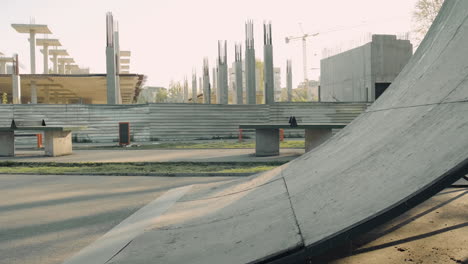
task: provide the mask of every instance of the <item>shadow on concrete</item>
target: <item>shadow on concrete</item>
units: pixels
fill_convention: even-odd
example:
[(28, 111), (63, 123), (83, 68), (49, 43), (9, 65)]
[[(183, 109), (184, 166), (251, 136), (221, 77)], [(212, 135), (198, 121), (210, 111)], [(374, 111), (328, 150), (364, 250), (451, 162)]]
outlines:
[[(393, 232), (430, 213), (459, 199), (468, 194), (468, 191), (464, 191), (458, 195), (409, 218), (399, 223), (392, 227), (379, 232), (369, 232), (358, 237), (356, 239), (345, 241), (342, 246), (329, 250), (318, 256), (309, 259), (310, 263), (326, 263), (350, 256), (361, 254), (410, 242), (422, 239), (461, 228), (468, 227), (468, 222), (466, 222), (452, 226), (432, 231), (427, 233), (414, 236), (366, 248), (361, 248), (364, 246), (380, 238)], [(448, 190), (437, 195), (447, 194), (461, 191), (463, 190)], [(467, 260), (460, 263), (466, 263)]]

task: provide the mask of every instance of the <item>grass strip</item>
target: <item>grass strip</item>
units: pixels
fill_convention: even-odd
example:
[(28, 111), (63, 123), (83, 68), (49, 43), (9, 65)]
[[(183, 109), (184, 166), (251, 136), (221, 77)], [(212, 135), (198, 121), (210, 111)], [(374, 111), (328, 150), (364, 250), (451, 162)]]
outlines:
[[(131, 149), (251, 149), (255, 148), (255, 142), (248, 141), (246, 142), (224, 141), (217, 141), (215, 142), (204, 142), (200, 143), (194, 142), (177, 142), (142, 145), (136, 146), (132, 146)], [(280, 148), (304, 148), (304, 140), (292, 140), (290, 141), (286, 141), (280, 142)], [(119, 146), (116, 145), (112, 146), (87, 146), (89, 147), (77, 146), (73, 149), (123, 149)]]
[(129, 175), (134, 174), (138, 175), (145, 174), (184, 174), (188, 173), (192, 174), (215, 173), (255, 173), (270, 170), (285, 163), (283, 162), (201, 162), (160, 162), (124, 163), (47, 163), (25, 162), (0, 162), (0, 174), (49, 174), (54, 175), (77, 174), (104, 175), (120, 175), (125, 174)]

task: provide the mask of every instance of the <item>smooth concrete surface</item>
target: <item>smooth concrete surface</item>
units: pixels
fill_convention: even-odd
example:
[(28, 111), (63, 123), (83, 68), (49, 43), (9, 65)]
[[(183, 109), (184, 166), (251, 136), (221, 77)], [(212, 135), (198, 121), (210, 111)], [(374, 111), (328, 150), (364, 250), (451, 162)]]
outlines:
[(44, 141), (45, 155), (48, 156), (54, 157), (59, 156), (68, 155), (72, 153), (72, 131), (50, 131), (46, 130), (44, 133), (45, 143)]
[(15, 142), (14, 131), (0, 131), (0, 156), (6, 157), (15, 155)]
[(313, 128), (315, 129), (305, 129), (305, 152), (308, 152), (314, 148), (320, 145), (330, 138), (332, 137), (332, 129), (328, 128), (322, 128), (324, 129), (317, 128)]
[(305, 263), (323, 250), (336, 246), (396, 217), (443, 189), (459, 177), (465, 175), (468, 168), (468, 67), (468, 1), (454, 0), (445, 2), (428, 34), (407, 66), (383, 95), (365, 112), (330, 140), (291, 162), (266, 173), (246, 178), (232, 184), (194, 188), (162, 216), (152, 229), (136, 238), (108, 263), (145, 263), (157, 259), (158, 263), (291, 263)]
[(146, 205), (126, 219), (93, 243), (63, 263), (68, 264), (97, 263), (105, 263), (110, 260), (119, 252), (131, 242), (135, 237), (144, 233), (145, 229), (152, 225), (156, 218), (157, 218), (164, 213), (188, 191), (193, 186), (189, 185), (190, 186), (181, 187), (170, 190), (155, 200)]
[(77, 253), (85, 247), (100, 238), (113, 228), (143, 207), (162, 196), (169, 190), (194, 184), (224, 182), (232, 181), (236, 178), (178, 178), (154, 177), (70, 176), (0, 175), (0, 264), (60, 264)]
[(256, 137), (255, 154), (257, 157), (274, 156), (279, 155), (280, 152), (279, 129), (256, 129)]

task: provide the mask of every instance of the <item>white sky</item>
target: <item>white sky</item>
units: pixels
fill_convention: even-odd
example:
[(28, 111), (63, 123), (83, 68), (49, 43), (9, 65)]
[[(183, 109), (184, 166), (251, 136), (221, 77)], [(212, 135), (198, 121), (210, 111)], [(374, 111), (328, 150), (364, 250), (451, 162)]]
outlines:
[[(282, 86), (285, 85), (284, 71), (287, 58), (293, 60), (293, 77), (294, 87), (303, 79), (302, 44), (299, 40), (286, 45), (285, 36), (301, 36), (300, 23), (306, 33), (325, 32), (337, 29), (342, 30), (319, 35), (308, 40), (308, 68), (318, 68), (323, 48), (345, 47), (357, 43), (370, 33), (391, 34), (400, 34), (411, 30), (411, 16), (416, 0), (289, 0), (285, 1), (259, 0), (194, 0), (81, 0), (77, 1), (61, 0), (1, 0), (0, 17), (0, 51), (9, 56), (17, 52), (24, 67), (21, 72), (29, 72), (29, 46), (27, 34), (19, 34), (11, 27), (11, 23), (29, 23), (33, 16), (36, 24), (47, 24), (53, 33), (47, 38), (58, 38), (71, 55), (80, 66), (89, 67), (93, 73), (105, 73), (105, 15), (107, 11), (113, 12), (115, 20), (119, 21), (121, 50), (131, 50), (131, 72), (148, 75), (147, 85), (167, 87), (170, 80), (181, 80), (186, 76), (190, 77), (193, 68), (201, 72), (203, 57), (209, 56), (210, 66), (214, 66), (217, 53), (217, 40), (228, 40), (228, 62), (230, 66), (234, 58), (234, 42), (245, 42), (244, 24), (247, 19), (253, 19), (255, 23), (255, 34), (256, 56), (263, 59), (263, 20), (271, 21), (273, 28), (274, 62), (275, 67), (282, 67)], [(36, 71), (41, 74), (43, 66), (42, 53), (36, 51)], [(308, 69), (309, 79), (317, 79), (320, 70)]]

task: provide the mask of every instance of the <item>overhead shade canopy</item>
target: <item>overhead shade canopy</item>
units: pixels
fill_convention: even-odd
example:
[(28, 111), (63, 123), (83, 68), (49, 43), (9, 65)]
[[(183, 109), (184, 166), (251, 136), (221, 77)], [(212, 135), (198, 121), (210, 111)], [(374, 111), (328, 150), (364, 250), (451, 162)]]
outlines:
[(61, 44), (59, 40), (57, 39), (37, 39), (36, 41), (36, 45), (39, 46), (46, 46), (44, 45), (51, 46), (61, 46)]
[[(47, 74), (39, 74), (33, 75), (29, 74), (25, 74), (21, 76), (21, 86), (22, 102), (27, 104), (30, 100), (30, 84), (31, 80), (35, 80), (38, 88), (38, 103), (75, 103), (98, 104), (107, 104), (107, 87), (106, 74), (69, 75)], [(145, 79), (144, 75), (136, 74), (121, 74), (120, 79), (122, 102), (124, 104), (131, 104), (139, 93)], [(0, 75), (0, 93), (6, 92), (11, 99), (12, 92), (12, 80), (11, 75)]]
[(35, 33), (42, 34), (52, 34), (52, 33), (48, 27), (47, 25), (33, 24), (13, 24), (11, 25), (17, 32), (22, 33), (29, 33), (33, 30)]

